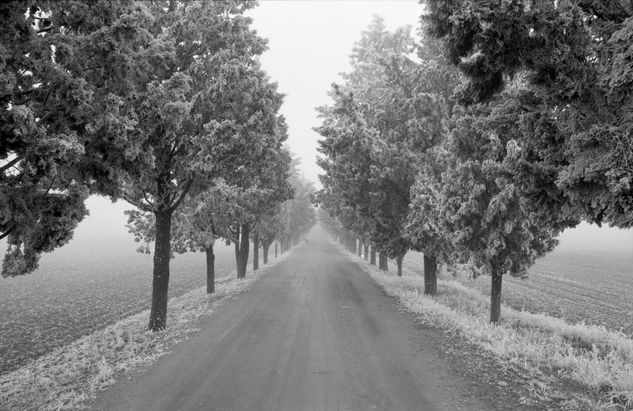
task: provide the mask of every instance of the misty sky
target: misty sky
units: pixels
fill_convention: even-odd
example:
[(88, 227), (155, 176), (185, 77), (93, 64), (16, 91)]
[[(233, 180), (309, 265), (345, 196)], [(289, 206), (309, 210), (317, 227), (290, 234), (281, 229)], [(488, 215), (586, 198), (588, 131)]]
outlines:
[(318, 184), (320, 169), (316, 164), (318, 134), (311, 129), (319, 124), (315, 108), (331, 101), (327, 95), (333, 82), (340, 82), (339, 72), (350, 72), (349, 57), (354, 43), (360, 39), (361, 32), (368, 27), (374, 15), (382, 16), (389, 31), (401, 26), (410, 25), (417, 30), (418, 20), (423, 8), (415, 0), (361, 1), (357, 0), (345, 1), (326, 0), (308, 1), (291, 0), (279, 1), (263, 0), (256, 9), (248, 14), (254, 18), (254, 26), (261, 36), (268, 39), (269, 50), (261, 58), (262, 64), (273, 80), (278, 82), (280, 89), (286, 96), (282, 110), (289, 127), (289, 144), (295, 155), (301, 158), (304, 176)]

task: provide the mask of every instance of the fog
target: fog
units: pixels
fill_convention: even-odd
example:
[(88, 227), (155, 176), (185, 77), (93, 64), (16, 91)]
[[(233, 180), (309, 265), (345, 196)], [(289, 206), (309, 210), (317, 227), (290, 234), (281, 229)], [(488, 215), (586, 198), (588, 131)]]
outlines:
[(349, 57), (355, 42), (360, 39), (361, 32), (367, 28), (376, 14), (383, 17), (388, 31), (402, 26), (411, 25), (415, 34), (422, 7), (416, 0), (360, 1), (267, 1), (260, 1), (260, 5), (248, 14), (254, 18), (254, 27), (262, 37), (267, 38), (269, 49), (261, 58), (262, 65), (286, 96), (281, 112), (286, 117), (289, 130), (289, 145), (294, 154), (301, 158), (301, 168), (307, 178), (319, 185), (317, 176), (321, 171), (316, 164), (318, 134), (311, 129), (320, 124), (315, 107), (327, 104), (330, 100), (327, 95), (332, 83), (342, 81), (338, 73), (350, 71)]
[[(44, 261), (71, 258), (76, 255), (80, 255), (84, 258), (98, 255), (101, 259), (108, 256), (124, 258), (135, 253), (137, 245), (125, 226), (126, 218), (122, 211), (133, 208), (128, 203), (121, 201), (113, 203), (106, 197), (91, 196), (87, 201), (87, 205), (90, 211), (90, 215), (80, 223), (70, 243), (47, 256)], [(583, 223), (576, 228), (567, 230), (559, 238), (560, 244), (556, 250), (568, 252), (608, 252), (627, 253), (633, 258), (633, 230), (623, 230), (606, 226), (600, 227)], [(6, 242), (2, 241), (0, 254), (4, 254)]]

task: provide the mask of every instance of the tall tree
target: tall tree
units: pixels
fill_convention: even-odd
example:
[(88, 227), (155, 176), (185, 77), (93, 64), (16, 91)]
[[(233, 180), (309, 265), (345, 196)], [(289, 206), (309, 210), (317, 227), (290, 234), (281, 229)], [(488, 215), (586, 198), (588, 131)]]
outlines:
[(267, 214), (285, 200), (292, 197), (292, 188), (289, 183), (288, 179), (291, 162), (291, 156), (284, 144), (287, 138), (287, 128), (284, 118), (279, 116), (273, 124), (275, 126), (268, 132), (264, 133), (260, 129), (260, 150), (249, 153), (253, 161), (241, 168), (239, 173), (233, 173), (228, 181), (243, 189), (243, 194), (239, 196), (237, 202), (244, 211), (230, 224), (229, 229), (232, 233), (230, 240), (234, 243), (238, 278), (245, 277), (249, 251), (249, 241), (251, 232), (255, 230), (261, 218)]
[(425, 294), (436, 295), (437, 289), (438, 261), (451, 262), (453, 249), (440, 225), (439, 193), (442, 187), (441, 174), (447, 165), (444, 160), (445, 145), (448, 132), (447, 128), (455, 106), (452, 96), (459, 82), (457, 71), (449, 64), (439, 41), (422, 32), (417, 47), (418, 62), (412, 87), (419, 109), (414, 117), (419, 131), (416, 143), (412, 148), (416, 155), (415, 166), (417, 173), (415, 182), (410, 191), (411, 200), (409, 213), (407, 217), (406, 235), (415, 250), (424, 252)]
[(0, 4), (0, 131), (0, 238), (7, 238), (8, 248), (2, 268), (2, 276), (22, 275), (37, 268), (40, 255), (68, 242), (76, 225), (88, 214), (83, 202), (90, 192), (116, 196), (118, 189), (117, 179), (124, 165), (134, 161), (139, 153), (137, 141), (129, 139), (130, 132), (136, 123), (134, 113), (122, 108), (122, 101), (137, 92), (137, 79), (146, 79), (142, 65), (146, 55), (154, 55), (156, 63), (160, 62), (160, 54), (148, 41), (150, 36), (146, 28), (152, 18), (145, 8), (130, 1), (96, 1), (88, 3), (70, 0), (64, 2), (42, 1), (13, 1)]
[[(429, 1), (430, 32), (444, 40), (451, 60), (466, 75), (467, 81), (460, 96), (464, 104), (489, 103), (492, 107), (483, 113), (477, 127), (480, 132), (509, 143), (514, 154), (508, 155), (501, 169), (525, 213), (551, 233), (573, 226), (582, 218), (599, 224), (605, 222), (621, 227), (631, 227), (632, 192), (630, 184), (632, 169), (626, 165), (633, 159), (633, 151), (628, 143), (631, 139), (631, 63), (626, 56), (630, 54), (631, 6), (619, 1), (540, 2), (500, 1), (475, 2), (465, 1), (440, 2)], [(544, 249), (536, 246), (534, 253)], [(541, 240), (548, 243), (547, 234)]]
[(138, 161), (128, 169), (123, 183), (122, 197), (142, 211), (154, 213), (155, 229), (152, 306), (149, 323), (150, 330), (159, 330), (165, 328), (168, 294), (172, 216), (187, 196), (203, 191), (225, 170), (239, 167), (240, 163), (234, 161), (236, 148), (241, 150), (250, 135), (242, 131), (270, 120), (261, 114), (277, 96), (268, 94), (256, 96), (243, 90), (259, 90), (260, 78), (255, 56), (264, 50), (264, 42), (249, 28), (250, 20), (242, 15), (252, 2), (183, 2), (169, 1), (149, 3), (156, 22), (150, 28), (155, 41), (163, 44), (169, 58), (162, 64), (153, 64), (148, 68), (151, 72), (146, 92), (137, 97), (138, 124), (133, 137), (141, 143), (145, 161)]
[[(432, 0), (428, 2), (430, 32), (444, 40), (452, 61), (466, 75), (468, 82), (462, 93), (462, 100), (467, 103), (488, 100), (508, 86), (521, 85), (515, 97), (521, 102), (519, 120), (528, 131), (516, 143), (532, 155), (515, 164), (521, 171), (519, 188), (528, 191), (536, 202), (551, 204), (553, 213), (559, 214), (562, 221), (581, 217), (596, 223), (606, 222), (619, 227), (632, 226), (633, 192), (630, 183), (633, 176), (629, 166), (633, 153), (630, 144), (633, 127), (630, 114), (633, 102), (631, 90), (633, 65), (630, 60), (633, 9), (629, 3), (618, 1), (488, 1), (482, 2), (460, 1), (441, 2)], [(553, 183), (540, 190), (526, 170), (542, 175), (541, 169), (553, 176)]]
[(439, 207), (445, 232), (460, 259), (481, 268), (483, 272), (491, 275), (491, 302), (490, 321), (498, 324), (500, 316), (502, 277), (506, 272), (516, 276), (524, 276), (527, 270), (537, 259), (553, 249), (557, 242), (555, 238), (559, 233), (556, 227), (541, 217), (544, 213), (531, 212), (524, 197), (513, 180), (514, 174), (507, 172), (507, 163), (514, 161), (514, 157), (521, 153), (511, 134), (498, 134), (489, 132), (487, 114), (491, 112), (488, 104), (472, 107), (456, 115), (449, 143), (449, 156), (443, 173)]
[(319, 152), (324, 156), (317, 159), (317, 163), (325, 172), (318, 177), (323, 187), (318, 194), (318, 201), (324, 208), (337, 217), (344, 229), (343, 238), (350, 249), (350, 239), (367, 235), (370, 231), (372, 224), (369, 193), (370, 189), (369, 178), (371, 162), (371, 143), (368, 141), (375, 132), (368, 126), (351, 94), (345, 92), (338, 86), (334, 84), (331, 94), (333, 105), (319, 108), (320, 116), (323, 120), (322, 125), (315, 130), (323, 137), (319, 142)]

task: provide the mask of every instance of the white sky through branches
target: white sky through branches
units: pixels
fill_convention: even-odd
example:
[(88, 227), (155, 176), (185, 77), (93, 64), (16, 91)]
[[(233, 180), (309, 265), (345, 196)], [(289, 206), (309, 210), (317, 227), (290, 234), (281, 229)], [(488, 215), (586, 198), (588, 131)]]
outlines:
[(355, 42), (360, 39), (361, 32), (367, 28), (375, 15), (383, 17), (388, 30), (392, 31), (398, 27), (411, 25), (414, 33), (418, 30), (419, 17), (424, 8), (415, 0), (362, 1), (358, 0), (262, 0), (257, 8), (247, 14), (255, 20), (253, 25), (260, 35), (268, 40), (269, 49), (261, 58), (263, 67), (274, 81), (278, 82), (280, 89), (286, 96), (282, 111), (289, 126), (289, 144), (294, 155), (300, 157), (305, 177), (319, 185), (317, 176), (321, 171), (316, 162), (318, 135), (311, 128), (319, 125), (315, 107), (329, 103), (328, 93), (333, 82), (340, 82), (339, 72), (350, 72), (349, 57)]

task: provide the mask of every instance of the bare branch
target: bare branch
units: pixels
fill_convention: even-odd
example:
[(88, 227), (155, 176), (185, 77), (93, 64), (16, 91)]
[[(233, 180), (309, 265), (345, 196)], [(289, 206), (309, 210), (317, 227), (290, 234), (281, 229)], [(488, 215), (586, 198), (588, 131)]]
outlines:
[(15, 229), (15, 225), (14, 225), (7, 230), (4, 233), (0, 234), (0, 240), (4, 239), (6, 237), (11, 234), (11, 232)]
[(0, 168), (0, 173), (3, 173), (10, 168), (20, 161), (20, 157), (16, 156), (13, 160), (9, 161), (8, 163), (1, 167)]
[(189, 179), (185, 184), (184, 188), (179, 197), (173, 204), (170, 208), (172, 212), (176, 210), (177, 208), (185, 198), (191, 188), (193, 183), (193, 179)]

